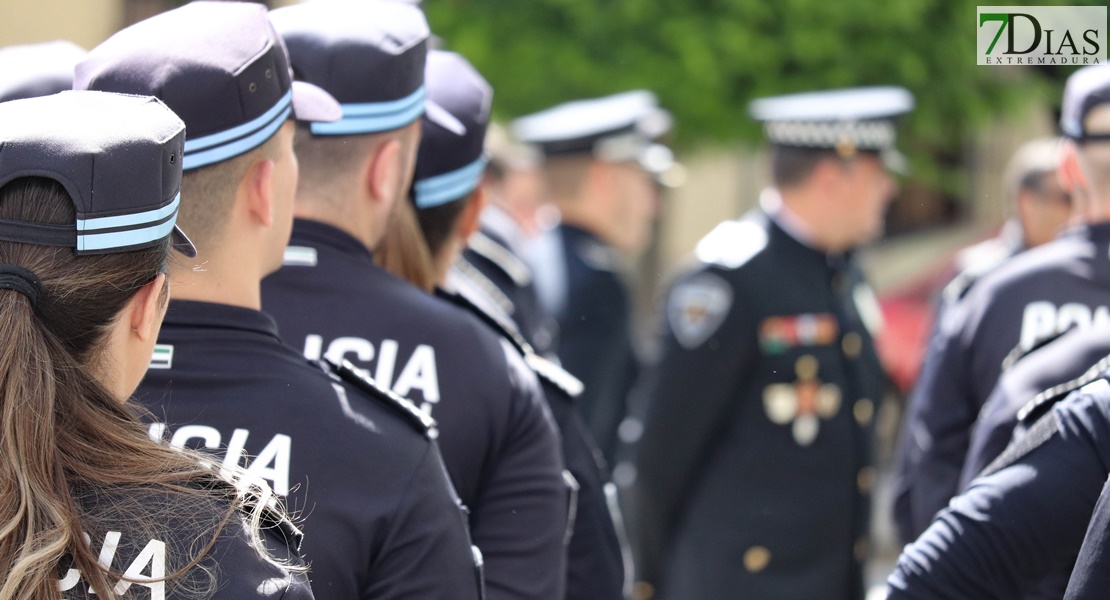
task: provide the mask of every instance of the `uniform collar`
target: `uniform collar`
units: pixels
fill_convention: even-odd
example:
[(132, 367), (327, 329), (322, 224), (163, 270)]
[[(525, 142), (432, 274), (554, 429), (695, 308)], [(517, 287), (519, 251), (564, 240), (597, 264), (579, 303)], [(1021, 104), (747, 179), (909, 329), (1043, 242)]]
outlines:
[(1059, 237), (1081, 237), (1097, 241), (1110, 240), (1110, 222), (1101, 222), (1081, 224), (1069, 227), (1060, 233)]
[(338, 251), (344, 254), (362, 257), (373, 262), (373, 252), (357, 239), (341, 229), (319, 221), (298, 218), (294, 220), (290, 245), (308, 245), (314, 247), (327, 247)]
[(241, 330), (265, 335), (280, 340), (276, 323), (270, 316), (260, 311), (243, 307), (207, 302), (179, 300), (171, 300), (164, 321), (165, 325), (186, 327), (192, 329), (204, 328)]
[(812, 243), (813, 237), (810, 227), (785, 205), (779, 191), (775, 188), (766, 188), (761, 192), (759, 202), (761, 210), (766, 214), (770, 222), (772, 229), (779, 231), (798, 246), (825, 258), (831, 269), (838, 270), (844, 268), (850, 261), (853, 254), (851, 250), (841, 253), (831, 253), (817, 247)]

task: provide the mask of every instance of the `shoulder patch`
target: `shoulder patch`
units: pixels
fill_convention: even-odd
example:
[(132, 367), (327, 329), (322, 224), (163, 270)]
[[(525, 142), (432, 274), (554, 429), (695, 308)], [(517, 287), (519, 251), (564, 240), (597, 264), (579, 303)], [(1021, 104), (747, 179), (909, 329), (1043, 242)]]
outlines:
[(284, 252), (283, 264), (290, 266), (304, 266), (313, 267), (317, 265), (317, 251), (315, 248), (302, 246), (288, 246)]
[(153, 349), (152, 355), (148, 369), (171, 369), (173, 360), (174, 346), (170, 344), (156, 344)]
[(468, 247), (475, 252), (488, 260), (508, 275), (516, 285), (521, 287), (529, 285), (532, 280), (531, 270), (527, 264), (508, 249), (480, 231), (474, 233), (468, 241)]
[(540, 377), (548, 381), (566, 393), (570, 397), (575, 398), (581, 395), (585, 386), (580, 380), (555, 363), (533, 352), (525, 355), (525, 361)]
[(718, 225), (697, 244), (695, 251), (697, 258), (703, 263), (714, 264), (733, 269), (741, 267), (762, 251), (766, 247), (768, 240), (767, 232), (760, 224), (748, 219), (734, 221), (726, 221)]
[(374, 380), (347, 360), (339, 362), (329, 358), (323, 358), (321, 366), (326, 372), (379, 400), (410, 422), (418, 432), (433, 440), (438, 437), (438, 426), (436, 421), (409, 400), (381, 386)]
[(717, 275), (707, 272), (702, 272), (692, 276), (677, 285), (670, 293), (666, 308), (669, 325), (678, 342), (686, 349), (692, 349), (704, 343), (720, 326), (728, 315), (733, 303), (733, 291), (729, 283)]
[(1104, 371), (1110, 367), (1110, 354), (1100, 360), (1079, 377), (1048, 389), (1040, 393), (1018, 411), (1017, 415), (1019, 422), (1027, 424), (1035, 421), (1045, 414), (1057, 403), (1062, 400), (1073, 391), (1080, 389), (1088, 390), (1089, 386), (1098, 383), (1106, 384), (1105, 380), (1101, 379)]

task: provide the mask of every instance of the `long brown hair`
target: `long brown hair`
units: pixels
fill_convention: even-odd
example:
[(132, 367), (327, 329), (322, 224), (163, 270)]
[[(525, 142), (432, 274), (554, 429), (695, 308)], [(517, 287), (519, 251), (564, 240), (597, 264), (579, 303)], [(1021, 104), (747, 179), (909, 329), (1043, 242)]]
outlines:
[(397, 276), (426, 291), (432, 291), (436, 285), (434, 263), (414, 208), (408, 198), (402, 198), (394, 208), (391, 217), (391, 222), (382, 241), (375, 250), (375, 261), (383, 268)]
[[(57, 600), (63, 566), (77, 568), (87, 585), (106, 599), (123, 576), (115, 567), (99, 565), (97, 551), (85, 536), (99, 543), (105, 533), (118, 527), (161, 539), (182, 538), (182, 523), (193, 537), (173, 543), (175, 559), (166, 565), (167, 580), (201, 591), (212, 583), (210, 572), (205, 578), (187, 577), (208, 553), (236, 508), (225, 500), (215, 501), (211, 491), (216, 476), (193, 455), (153, 441), (131, 408), (111, 395), (90, 373), (101, 359), (106, 332), (131, 298), (167, 267), (168, 245), (127, 252), (77, 257), (72, 249), (2, 241), (0, 245), (0, 264), (26, 267), (39, 277), (44, 293), (36, 309), (23, 294), (0, 290), (0, 462), (0, 600)], [(0, 218), (51, 224), (74, 223), (74, 208), (64, 188), (53, 180), (22, 177), (0, 188)]]

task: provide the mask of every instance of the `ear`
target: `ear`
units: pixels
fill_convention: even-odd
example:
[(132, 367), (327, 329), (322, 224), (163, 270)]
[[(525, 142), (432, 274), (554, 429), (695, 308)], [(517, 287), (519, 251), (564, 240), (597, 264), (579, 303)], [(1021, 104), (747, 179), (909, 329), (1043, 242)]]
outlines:
[(365, 170), (364, 183), (371, 197), (377, 202), (384, 202), (391, 204), (399, 186), (401, 178), (401, 144), (396, 138), (390, 138), (378, 146), (371, 156)]
[(164, 306), (168, 296), (168, 292), (163, 296), (163, 290), (168, 284), (168, 280), (165, 274), (159, 274), (142, 288), (129, 300), (126, 311), (132, 333), (141, 341), (146, 342), (156, 339), (164, 316)]
[(273, 160), (264, 159), (253, 162), (244, 176), (241, 185), (244, 193), (247, 211), (251, 218), (264, 227), (269, 228), (274, 224), (274, 173), (275, 165)]
[(485, 183), (483, 181), (474, 191), (459, 217), (458, 228), (459, 239), (463, 245), (480, 228), (480, 218), (483, 211), (488, 202), (488, 196)]
[(1064, 189), (1071, 194), (1088, 189), (1088, 184), (1080, 166), (1078, 154), (1074, 141), (1066, 140), (1061, 149), (1061, 160), (1058, 169), (1059, 182)]

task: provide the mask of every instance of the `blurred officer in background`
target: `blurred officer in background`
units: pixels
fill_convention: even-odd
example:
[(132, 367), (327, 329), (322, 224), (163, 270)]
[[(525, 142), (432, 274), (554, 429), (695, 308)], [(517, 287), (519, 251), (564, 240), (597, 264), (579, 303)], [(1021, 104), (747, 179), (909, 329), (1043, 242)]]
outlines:
[(964, 249), (957, 255), (956, 262), (959, 273), (943, 292), (942, 301), (945, 305), (953, 303), (964, 297), (973, 284), (989, 271), (1026, 249), (1037, 247), (1052, 240), (1067, 223), (1072, 213), (1070, 196), (1062, 187), (1056, 175), (1061, 153), (1059, 138), (1044, 138), (1028, 142), (1021, 146), (1008, 163), (1003, 178), (1004, 189), (1011, 205), (1012, 217), (1005, 223), (997, 236)]
[[(428, 250), (439, 296), (473, 313), (514, 348), (539, 377), (546, 398), (562, 434), (564, 462), (579, 487), (568, 553), (566, 599), (571, 600), (621, 600), (625, 584), (622, 546), (609, 511), (601, 466), (596, 458), (596, 448), (573, 406), (582, 386), (578, 380), (549, 361), (537, 355), (511, 319), (486, 292), (482, 284), (471, 278), (472, 272), (456, 267), (468, 237), (477, 230), (487, 191), (482, 184), (486, 160), (483, 149), (493, 91), (465, 59), (454, 53), (431, 51), (425, 76), (429, 101), (447, 110), (454, 121), (444, 123), (425, 117), (411, 195), (420, 228), (414, 238)], [(402, 230), (391, 229), (389, 237)]]
[(150, 439), (128, 399), (146, 370), (165, 311), (167, 288), (165, 271), (171, 248), (192, 257), (196, 250), (176, 226), (185, 124), (154, 98), (87, 92), (66, 92), (54, 96), (0, 103), (0, 329), (5, 343), (3, 365), (2, 517), (6, 525), (0, 559), (7, 566), (0, 576), (0, 595), (7, 598), (87, 598), (97, 590), (113, 595), (181, 600), (203, 588), (213, 600), (281, 597), (297, 600), (313, 598), (296, 551), (300, 535), (279, 510), (247, 496), (269, 498), (267, 490), (245, 484), (239, 489), (191, 453), (180, 453)]
[(913, 97), (903, 89), (888, 87), (810, 93), (757, 100), (751, 106), (752, 116), (763, 122), (771, 145), (774, 186), (761, 195), (761, 209), (739, 220), (722, 223), (697, 245), (698, 265), (679, 278), (667, 295), (660, 361), (646, 372), (635, 393), (647, 403), (644, 430), (637, 451), (636, 519), (645, 596), (653, 590), (665, 599), (730, 597), (856, 599), (863, 597), (862, 567), (868, 553), (869, 497), (875, 476), (871, 454), (874, 412), (884, 379), (871, 337), (879, 319), (877, 303), (854, 261), (853, 248), (882, 234), (884, 208), (897, 190), (887, 167), (899, 167), (893, 118), (912, 109)]
[[(916, 541), (906, 547), (890, 580), (891, 598), (1041, 597), (1061, 598), (1089, 520), (1110, 471), (1110, 383), (1106, 370), (1094, 380), (1068, 382), (1023, 409), (1019, 429), (1024, 431), (990, 467), (942, 510)], [(1110, 65), (1081, 68), (1069, 78), (1064, 96), (1061, 128), (1070, 141), (1064, 148), (1059, 177), (1089, 220), (1096, 223), (1110, 208)], [(1013, 266), (1040, 257), (1044, 263), (1029, 263), (1032, 268), (1015, 272), (998, 291), (1012, 296), (1024, 286), (1076, 289), (1075, 273), (1090, 270), (1104, 278), (1107, 271), (1106, 222), (1086, 227), (1087, 234), (1065, 237), (1015, 258)], [(993, 273), (978, 284), (970, 297), (995, 286)], [(1070, 271), (1072, 280), (1054, 274), (1050, 269)], [(1008, 264), (995, 273), (1008, 277)], [(1085, 280), (1093, 288), (1099, 281)]]
[(187, 119), (181, 222), (193, 230), (199, 250), (197, 259), (172, 265), (172, 300), (149, 373), (136, 395), (159, 421), (151, 432), (174, 443), (222, 454), (225, 469), (251, 457), (248, 473), (266, 480), (292, 507), (310, 517), (304, 550), (313, 567), (312, 582), (317, 598), (479, 598), (479, 582), (463, 516), (422, 413), (361, 379), (354, 371), (310, 365), (297, 351), (280, 343), (273, 320), (259, 310), (261, 278), (280, 267), (290, 230), (298, 169), (293, 150), (294, 123), (288, 119), (335, 120), (341, 115), (337, 102), (318, 88), (292, 81), (285, 48), (269, 21), (265, 7), (253, 3), (196, 2), (128, 27), (92, 51), (77, 71), (77, 86), (157, 95)]
[[(294, 70), (308, 81), (319, 84), (340, 101), (345, 115), (336, 123), (313, 123), (298, 130), (295, 144), (302, 169), (294, 211), (296, 217), (284, 267), (263, 283), (263, 306), (276, 317), (284, 336), (310, 357), (348, 358), (381, 384), (413, 399), (440, 424), (440, 442), (447, 470), (469, 512), (473, 539), (483, 555), (489, 599), (554, 599), (563, 596), (569, 492), (564, 479), (558, 435), (536, 379), (516, 353), (474, 317), (397, 278), (374, 263), (374, 251), (390, 226), (394, 206), (404, 201), (410, 187), (427, 95), (424, 83), (428, 28), (422, 12), (401, 2), (340, 1), (299, 4), (274, 11), (270, 17), (288, 45)], [(450, 129), (459, 124), (444, 107), (427, 102), (427, 117)]]
[[(1110, 205), (1097, 198), (1080, 200), (1072, 192), (1074, 225), (1050, 243), (1022, 253), (981, 277), (957, 303), (947, 306), (941, 314), (919, 379), (910, 399), (900, 444), (894, 517), (903, 541), (913, 541), (929, 524), (935, 515), (957, 493), (960, 474), (966, 460), (974, 422), (998, 382), (1004, 365), (1072, 328), (1086, 328), (1094, 324), (1110, 323), (1110, 257), (1105, 249), (1110, 242)], [(1067, 93), (1074, 95), (1087, 93), (1073, 86)], [(1089, 364), (1074, 365), (1081, 373)]]
[(85, 50), (68, 41), (49, 42), (0, 48), (0, 102), (51, 95), (72, 88), (74, 66), (86, 55)]
[(558, 357), (563, 367), (581, 380), (586, 387), (579, 399), (579, 409), (608, 462), (612, 464), (618, 426), (626, 414), (626, 397), (639, 365), (634, 347), (630, 298), (621, 274), (624, 263), (639, 256), (650, 243), (658, 200), (654, 177), (661, 169), (652, 160), (656, 153), (652, 141), (670, 130), (671, 116), (658, 107), (654, 93), (638, 90), (597, 99), (567, 103), (513, 121), (513, 130), (520, 141), (539, 146), (544, 155), (544, 173), (547, 196), (560, 213), (561, 222), (556, 231), (554, 251), (535, 265), (535, 271), (557, 274), (548, 280), (540, 279), (540, 295), (558, 322)]

